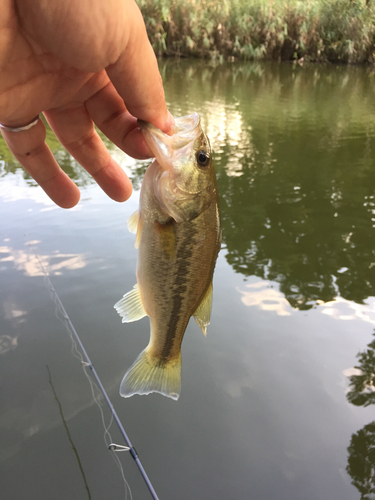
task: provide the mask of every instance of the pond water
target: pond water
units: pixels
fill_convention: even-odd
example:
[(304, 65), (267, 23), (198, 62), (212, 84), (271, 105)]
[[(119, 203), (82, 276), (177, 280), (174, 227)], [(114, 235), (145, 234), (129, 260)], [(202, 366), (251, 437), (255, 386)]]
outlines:
[[(139, 188), (148, 162), (136, 162), (108, 144), (116, 158), (131, 177), (136, 191), (128, 202), (120, 205), (108, 199), (49, 133), (48, 141), (60, 163), (82, 189), (82, 198), (76, 209), (58, 209), (22, 170), (0, 141), (0, 499), (128, 499), (121, 472), (106, 444), (105, 429), (110, 423), (110, 413), (94, 387), (94, 393), (102, 408), (104, 422), (81, 363), (40, 266), (42, 262), (103, 383), (160, 499), (346, 500), (375, 498), (375, 386), (375, 75), (372, 69), (249, 63), (216, 65), (189, 60), (160, 63), (169, 107), (176, 116), (198, 111), (213, 147), (220, 194), (223, 240), (215, 274), (212, 319), (206, 339), (192, 320), (187, 329), (182, 348), (182, 390), (178, 403), (156, 394), (123, 400), (117, 392), (124, 373), (149, 340), (148, 318), (124, 326), (112, 306), (135, 282), (136, 253), (133, 235), (127, 232), (126, 220), (138, 205)], [(135, 500), (151, 498), (129, 453), (118, 455)], [(114, 423), (110, 429), (112, 441), (124, 444)]]

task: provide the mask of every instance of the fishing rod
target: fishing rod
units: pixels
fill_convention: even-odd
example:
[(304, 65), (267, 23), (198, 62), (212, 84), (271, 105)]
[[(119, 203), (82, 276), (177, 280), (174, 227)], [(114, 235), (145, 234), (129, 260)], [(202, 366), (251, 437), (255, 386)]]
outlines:
[(85, 359), (85, 366), (88, 366), (91, 370), (112, 414), (125, 441), (127, 446), (112, 443), (108, 446), (109, 450), (118, 452), (125, 451), (129, 451), (129, 452), (136, 463), (141, 474), (149, 490), (151, 495), (154, 500), (159, 500), (159, 499), (145, 470), (136, 451), (129, 438), (101, 381), (93, 365), (81, 340), (60, 299), (58, 294), (51, 281), (49, 275), (34, 248), (35, 255), (38, 260), (42, 270), (49, 285), (51, 291), (63, 314), (65, 320), (73, 333)]

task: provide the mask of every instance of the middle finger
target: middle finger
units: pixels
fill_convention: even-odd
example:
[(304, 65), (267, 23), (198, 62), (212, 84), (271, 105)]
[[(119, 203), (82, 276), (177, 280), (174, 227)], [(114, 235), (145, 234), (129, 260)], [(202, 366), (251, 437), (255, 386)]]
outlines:
[(74, 106), (54, 109), (44, 112), (45, 117), (61, 143), (69, 152), (93, 177), (103, 190), (112, 198), (117, 201), (125, 201), (130, 196), (132, 189), (130, 181), (119, 165), (115, 162), (94, 128), (94, 124), (87, 110), (83, 104), (79, 104)]

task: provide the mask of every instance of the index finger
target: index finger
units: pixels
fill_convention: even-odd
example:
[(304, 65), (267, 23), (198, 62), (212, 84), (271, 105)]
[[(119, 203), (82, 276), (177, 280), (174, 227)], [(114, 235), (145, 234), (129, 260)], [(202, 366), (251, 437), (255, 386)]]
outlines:
[(120, 95), (123, 99), (128, 110), (134, 117), (150, 122), (166, 133), (170, 131), (174, 121), (167, 109), (162, 81), (158, 68), (156, 57), (148, 38), (145, 25), (139, 8), (133, 0), (127, 0), (127, 18), (128, 38), (126, 47), (117, 61), (106, 69), (108, 75)]

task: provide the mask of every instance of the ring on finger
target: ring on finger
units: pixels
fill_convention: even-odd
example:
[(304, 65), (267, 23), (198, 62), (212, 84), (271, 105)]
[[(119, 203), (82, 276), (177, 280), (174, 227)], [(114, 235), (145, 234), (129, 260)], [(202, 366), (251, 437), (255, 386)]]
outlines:
[(33, 120), (26, 124), (21, 126), (15, 127), (8, 126), (0, 123), (0, 128), (7, 131), (12, 132), (19, 132), (26, 131), (37, 125), (38, 121), (39, 121), (40, 117), (38, 114)]

